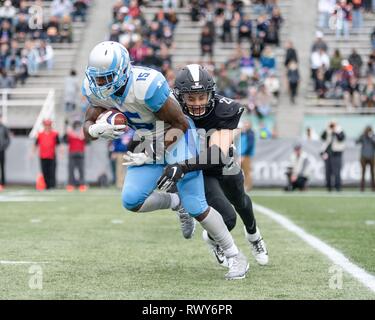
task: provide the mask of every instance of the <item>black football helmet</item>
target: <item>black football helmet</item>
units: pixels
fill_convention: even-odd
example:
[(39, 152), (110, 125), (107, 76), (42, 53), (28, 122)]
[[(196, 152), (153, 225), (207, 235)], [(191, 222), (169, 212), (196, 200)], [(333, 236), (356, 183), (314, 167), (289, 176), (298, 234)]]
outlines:
[[(176, 76), (175, 83), (173, 91), (175, 96), (182, 107), (185, 113), (194, 119), (200, 119), (209, 115), (212, 111), (214, 107), (215, 89), (215, 83), (213, 78), (209, 72), (205, 68), (200, 65), (196, 64), (191, 64), (186, 66), (179, 71)], [(188, 107), (183, 96), (187, 93), (207, 93), (208, 95), (207, 103), (195, 109), (199, 112), (191, 112)]]

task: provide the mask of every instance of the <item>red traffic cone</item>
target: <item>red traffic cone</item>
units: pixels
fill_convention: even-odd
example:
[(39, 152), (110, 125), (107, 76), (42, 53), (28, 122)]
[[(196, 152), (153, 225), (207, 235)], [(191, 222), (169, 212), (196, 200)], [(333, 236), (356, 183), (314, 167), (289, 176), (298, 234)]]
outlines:
[(46, 189), (46, 184), (43, 176), (40, 172), (37, 176), (36, 183), (36, 190), (37, 190), (41, 191)]

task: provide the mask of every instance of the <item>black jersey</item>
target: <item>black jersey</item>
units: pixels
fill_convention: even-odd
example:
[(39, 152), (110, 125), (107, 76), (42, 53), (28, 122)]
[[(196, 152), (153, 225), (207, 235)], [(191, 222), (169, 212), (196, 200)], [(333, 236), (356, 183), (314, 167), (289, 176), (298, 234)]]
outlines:
[[(219, 95), (215, 95), (214, 103), (214, 107), (211, 113), (207, 116), (201, 119), (194, 120), (197, 129), (203, 129), (207, 132), (212, 129), (228, 129), (232, 130), (237, 128), (241, 116), (245, 108), (239, 103), (233, 100)], [(220, 168), (210, 168), (212, 169), (203, 170), (204, 175), (222, 175), (224, 169)], [(209, 143), (209, 136), (207, 139), (207, 147)]]
[(211, 129), (236, 129), (237, 127), (244, 108), (241, 104), (233, 100), (216, 94), (214, 100), (214, 107), (212, 112), (207, 116), (202, 118), (194, 120), (197, 129), (203, 128), (207, 131)]

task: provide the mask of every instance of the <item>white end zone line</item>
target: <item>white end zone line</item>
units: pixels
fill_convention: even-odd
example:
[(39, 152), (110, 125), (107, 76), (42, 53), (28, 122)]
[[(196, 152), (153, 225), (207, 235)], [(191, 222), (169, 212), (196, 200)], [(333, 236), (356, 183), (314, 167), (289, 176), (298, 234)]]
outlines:
[(308, 233), (303, 229), (295, 224), (290, 220), (282, 215), (270, 209), (254, 203), (253, 206), (255, 210), (267, 216), (289, 231), (295, 234), (311, 246), (331, 260), (335, 264), (339, 266), (373, 292), (375, 293), (375, 276), (367, 272), (367, 271), (353, 263), (339, 251), (324, 242), (318, 238)]

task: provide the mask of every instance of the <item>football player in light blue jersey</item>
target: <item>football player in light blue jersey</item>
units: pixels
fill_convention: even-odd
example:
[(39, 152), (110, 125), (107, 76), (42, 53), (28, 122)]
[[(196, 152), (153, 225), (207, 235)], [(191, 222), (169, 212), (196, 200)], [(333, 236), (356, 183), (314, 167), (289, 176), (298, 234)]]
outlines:
[[(193, 216), (223, 249), (226, 256), (231, 261), (229, 271), (225, 274), (225, 279), (240, 279), (244, 278), (249, 267), (246, 257), (239, 251), (220, 214), (213, 208), (208, 206), (205, 198), (203, 176), (201, 171), (195, 171), (187, 174), (177, 183), (178, 194), (159, 192), (155, 191), (158, 179), (162, 174), (166, 164), (174, 163), (188, 159), (197, 153), (199, 144), (193, 121), (184, 115), (183, 111), (171, 92), (166, 80), (160, 72), (149, 68), (131, 66), (129, 55), (125, 47), (116, 42), (105, 41), (94, 47), (90, 54), (86, 74), (86, 78), (83, 83), (82, 90), (90, 104), (85, 116), (84, 131), (86, 138), (94, 140), (100, 137), (109, 139), (113, 139), (122, 134), (125, 127), (121, 125), (113, 125), (106, 121), (96, 121), (99, 115), (107, 109), (115, 108), (126, 115), (130, 127), (139, 132), (149, 146), (142, 152), (130, 153), (129, 166), (122, 192), (122, 203), (125, 208), (134, 212), (147, 212), (162, 209), (183, 207), (190, 216), (182, 217), (181, 221), (185, 220), (186, 225), (193, 227)], [(156, 146), (159, 140), (163, 145), (162, 151)], [(166, 136), (173, 136), (177, 139), (167, 139)]]

